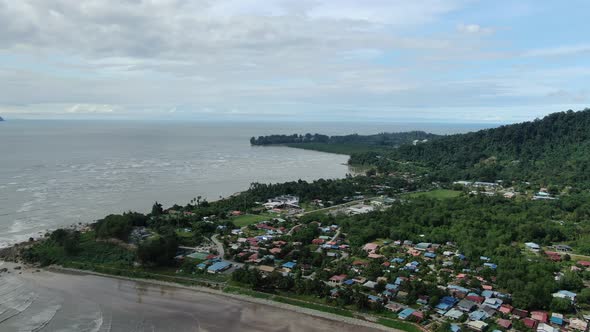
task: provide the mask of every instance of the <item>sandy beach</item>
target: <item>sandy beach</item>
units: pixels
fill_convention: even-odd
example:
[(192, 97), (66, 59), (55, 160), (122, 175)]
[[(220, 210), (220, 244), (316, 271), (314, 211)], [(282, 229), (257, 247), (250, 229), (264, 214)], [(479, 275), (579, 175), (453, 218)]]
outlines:
[(245, 301), (238, 296), (228, 296), (168, 285), (105, 277), (87, 274), (69, 273), (30, 269), (14, 270), (15, 264), (0, 262), (0, 269), (6, 267), (10, 273), (0, 273), (0, 331), (197, 331), (374, 331), (386, 329), (367, 322), (358, 321), (366, 326), (352, 325), (350, 319), (320, 314), (316, 316), (307, 315), (304, 308), (290, 310), (282, 304), (272, 305), (264, 304), (264, 300), (252, 299)]

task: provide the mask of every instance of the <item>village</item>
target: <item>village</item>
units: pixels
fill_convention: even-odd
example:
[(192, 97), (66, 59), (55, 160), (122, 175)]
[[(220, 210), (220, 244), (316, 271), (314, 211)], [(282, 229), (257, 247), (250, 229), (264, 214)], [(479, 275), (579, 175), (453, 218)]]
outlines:
[[(499, 267), (490, 257), (465, 257), (454, 243), (413, 242), (405, 239), (382, 239), (364, 244), (361, 248), (353, 247), (339, 225), (319, 221), (301, 222), (305, 214), (296, 196), (282, 195), (261, 204), (267, 218), (232, 229), (221, 229), (219, 234), (214, 236), (209, 252), (192, 253), (192, 258), (198, 258), (202, 261), (196, 268), (211, 274), (228, 274), (239, 268), (256, 269), (264, 278), (274, 274), (320, 281), (329, 288), (328, 300), (337, 304), (341, 297), (350, 297), (353, 292), (360, 292), (366, 299), (367, 307), (384, 310), (397, 319), (416, 323), (424, 329), (433, 330), (446, 325), (451, 332), (470, 330), (477, 331), (505, 331), (526, 329), (546, 332), (569, 331), (587, 331), (590, 317), (538, 310), (528, 311), (511, 305), (511, 294), (503, 292), (497, 286), (492, 271)], [(367, 199), (361, 195), (349, 200), (353, 203), (327, 209), (326, 213), (334, 215), (358, 215), (385, 208), (396, 200), (386, 197)], [(571, 247), (558, 244), (550, 251), (535, 243), (524, 243), (521, 248), (524, 254), (558, 263), (564, 261)], [(477, 193), (491, 192), (513, 198), (496, 183), (459, 183), (454, 184), (478, 189)], [(590, 260), (564, 263), (563, 270), (553, 276), (558, 280), (567, 271), (590, 271)], [(560, 289), (552, 296), (576, 305), (576, 293)], [(555, 199), (545, 188), (533, 195), (533, 200)], [(321, 202), (315, 201), (316, 208), (325, 209)], [(240, 217), (241, 211), (233, 211), (234, 217)]]

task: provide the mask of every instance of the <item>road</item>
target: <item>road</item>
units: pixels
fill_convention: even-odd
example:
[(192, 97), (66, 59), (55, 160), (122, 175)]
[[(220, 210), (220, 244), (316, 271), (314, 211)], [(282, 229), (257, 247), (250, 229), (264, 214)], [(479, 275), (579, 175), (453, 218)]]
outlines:
[(351, 206), (357, 204), (363, 203), (366, 200), (371, 200), (376, 198), (378, 197), (369, 197), (359, 200), (350, 201), (348, 202), (339, 204), (324, 208), (308, 211), (304, 212), (299, 215), (306, 215), (312, 213), (320, 212), (324, 211), (328, 211), (333, 209), (337, 209), (343, 207)]
[(223, 244), (218, 238), (218, 234), (216, 234), (212, 236), (211, 239), (215, 245), (219, 256), (223, 259), (225, 256), (225, 252)]

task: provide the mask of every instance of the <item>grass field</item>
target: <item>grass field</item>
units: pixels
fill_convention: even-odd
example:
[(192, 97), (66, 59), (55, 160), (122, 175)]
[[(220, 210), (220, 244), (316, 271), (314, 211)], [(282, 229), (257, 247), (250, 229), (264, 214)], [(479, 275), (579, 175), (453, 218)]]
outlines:
[(256, 215), (250, 214), (247, 214), (235, 217), (231, 219), (234, 224), (239, 227), (248, 226), (248, 225), (271, 219), (272, 217), (266, 214)]
[(377, 321), (379, 324), (392, 328), (410, 332), (421, 332), (420, 328), (413, 324), (396, 320), (394, 320), (383, 318), (379, 318)]
[(451, 190), (445, 189), (437, 189), (432, 191), (424, 192), (412, 193), (405, 196), (412, 198), (423, 197), (437, 199), (443, 199), (454, 198), (460, 196), (462, 192), (460, 191)]

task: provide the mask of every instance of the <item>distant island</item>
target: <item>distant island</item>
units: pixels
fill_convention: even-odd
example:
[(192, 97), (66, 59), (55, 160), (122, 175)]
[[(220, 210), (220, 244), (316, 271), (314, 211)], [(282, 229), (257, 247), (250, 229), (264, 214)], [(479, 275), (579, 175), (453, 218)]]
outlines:
[(4, 120), (0, 115), (0, 122), (4, 121)]
[(231, 294), (239, 294), (317, 311), (336, 316), (360, 319), (407, 332), (494, 331), (558, 331), (554, 326), (569, 330), (587, 331), (590, 306), (590, 136), (590, 109), (555, 113), (542, 119), (464, 134), (440, 136), (419, 132), (341, 136), (311, 135), (273, 135), (250, 139), (251, 145), (282, 145), (350, 153), (350, 164), (367, 166), (366, 174), (342, 178), (269, 184), (253, 183), (246, 191), (212, 202), (198, 196), (188, 204), (166, 208), (156, 202), (148, 214), (133, 212), (107, 216), (93, 224), (55, 230), (39, 241), (32, 241), (0, 252), (0, 259), (20, 260), (35, 266), (55, 265), (127, 277), (142, 278), (210, 287)]

